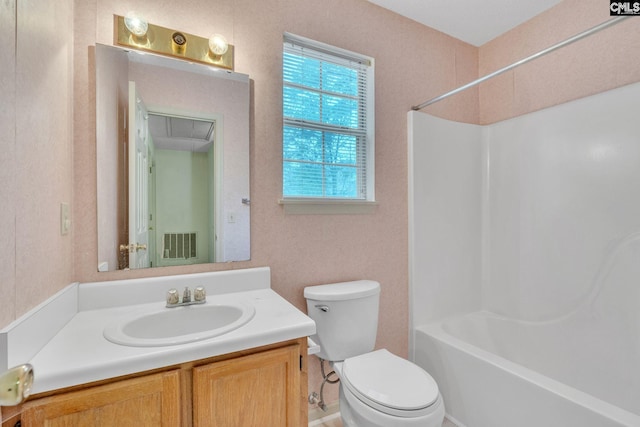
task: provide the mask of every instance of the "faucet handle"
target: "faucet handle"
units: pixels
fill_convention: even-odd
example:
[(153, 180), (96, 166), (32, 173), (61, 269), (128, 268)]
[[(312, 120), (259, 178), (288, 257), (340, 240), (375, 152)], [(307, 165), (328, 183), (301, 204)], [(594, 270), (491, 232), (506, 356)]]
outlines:
[(198, 302), (206, 300), (206, 291), (204, 287), (200, 286), (199, 286), (194, 289), (194, 301)]
[(191, 290), (188, 288), (190, 287), (185, 287), (183, 294), (183, 298), (182, 303), (186, 303), (191, 302)]
[(172, 288), (167, 293), (167, 295), (166, 300), (167, 304), (178, 304), (179, 302), (179, 294), (177, 290)]

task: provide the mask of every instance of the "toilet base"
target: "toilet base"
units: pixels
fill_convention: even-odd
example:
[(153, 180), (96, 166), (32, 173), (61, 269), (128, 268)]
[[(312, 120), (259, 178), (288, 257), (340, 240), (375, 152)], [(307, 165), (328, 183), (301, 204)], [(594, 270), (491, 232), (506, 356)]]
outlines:
[(393, 416), (383, 413), (368, 406), (357, 398), (340, 384), (339, 391), (339, 395), (340, 411), (344, 427), (441, 427), (445, 414), (445, 410), (443, 400), (441, 394), (431, 407), (429, 413), (419, 417), (409, 418)]

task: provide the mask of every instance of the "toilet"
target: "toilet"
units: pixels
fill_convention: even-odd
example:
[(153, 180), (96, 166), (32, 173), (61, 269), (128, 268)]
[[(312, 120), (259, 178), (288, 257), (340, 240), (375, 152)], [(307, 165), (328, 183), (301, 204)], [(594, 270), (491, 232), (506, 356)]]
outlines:
[(436, 382), (426, 371), (407, 360), (399, 357), (384, 349), (374, 351), (377, 330), (380, 287), (379, 283), (371, 280), (354, 281), (306, 287), (304, 291), (308, 314), (316, 322), (316, 334), (311, 339), (320, 345), (320, 351), (317, 356), (331, 363), (340, 380), (339, 397), (340, 411), (344, 427), (441, 427), (444, 417), (444, 404)]

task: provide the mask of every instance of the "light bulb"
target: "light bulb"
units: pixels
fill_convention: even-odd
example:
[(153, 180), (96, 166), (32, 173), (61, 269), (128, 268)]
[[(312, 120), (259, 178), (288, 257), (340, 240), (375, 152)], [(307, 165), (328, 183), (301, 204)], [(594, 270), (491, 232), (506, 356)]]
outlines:
[(215, 55), (219, 56), (223, 55), (227, 52), (228, 48), (228, 43), (225, 37), (219, 34), (213, 34), (209, 39), (209, 48), (211, 52)]
[(124, 21), (126, 27), (134, 36), (139, 37), (143, 37), (147, 34), (148, 28), (148, 23), (145, 18), (133, 11), (126, 13)]
[(15, 367), (0, 375), (0, 406), (13, 406), (19, 404), (30, 395), (34, 377), (33, 368), (30, 364), (27, 364)]

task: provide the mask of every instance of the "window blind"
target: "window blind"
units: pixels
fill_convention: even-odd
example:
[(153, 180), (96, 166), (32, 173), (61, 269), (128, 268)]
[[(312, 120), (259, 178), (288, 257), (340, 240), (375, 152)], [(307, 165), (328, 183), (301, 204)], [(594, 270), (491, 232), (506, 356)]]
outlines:
[(373, 138), (370, 123), (373, 113), (371, 105), (372, 91), (372, 63), (370, 59), (339, 49), (291, 36), (285, 35), (283, 54), (283, 196), (291, 198), (369, 199), (371, 192), (369, 178)]

